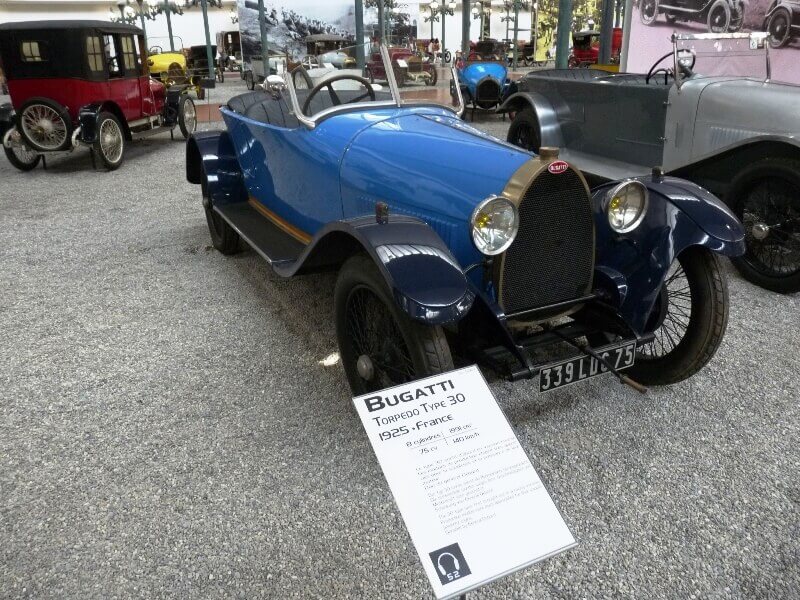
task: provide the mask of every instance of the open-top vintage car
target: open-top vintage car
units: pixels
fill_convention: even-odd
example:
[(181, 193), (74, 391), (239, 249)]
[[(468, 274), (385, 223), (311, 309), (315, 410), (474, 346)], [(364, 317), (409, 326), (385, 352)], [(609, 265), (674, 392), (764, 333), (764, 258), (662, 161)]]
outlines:
[(472, 106), (473, 118), (475, 109), (490, 110), (500, 106), (511, 88), (511, 83), (508, 77), (508, 70), (504, 60), (498, 60), (496, 55), (497, 43), (493, 41), (481, 41), (476, 44), (475, 52), (470, 52), (468, 60), (458, 59), (456, 64), (457, 70), (457, 79), (451, 80), (450, 87), (451, 95), (455, 102), (457, 95), (456, 80), (460, 89), (459, 93), (464, 96), (468, 105)]
[(660, 14), (664, 15), (667, 23), (672, 24), (678, 21), (705, 23), (710, 33), (717, 33), (736, 32), (740, 30), (744, 21), (745, 9), (745, 0), (638, 0), (641, 23), (650, 26), (655, 24)]
[(780, 48), (786, 46), (800, 34), (800, 0), (773, 0), (768, 9), (765, 15), (763, 27), (764, 31), (768, 32), (770, 36), (769, 40), (770, 44), (773, 48)]
[[(598, 63), (600, 46), (600, 32), (591, 30), (584, 31), (573, 33), (572, 37), (573, 45), (571, 54), (568, 60), (568, 67), (573, 68), (583, 68)], [(618, 64), (622, 45), (622, 29), (617, 27), (613, 29), (612, 35), (611, 56), (611, 62)]]
[(184, 86), (173, 86), (167, 90), (163, 84), (149, 77), (141, 30), (132, 26), (99, 21), (38, 21), (0, 24), (0, 55), (7, 70), (12, 104), (0, 106), (0, 138), (8, 160), (17, 168), (24, 171), (34, 169), (44, 156), (70, 152), (81, 146), (92, 149), (92, 158), (99, 157), (104, 168), (111, 171), (121, 165), (127, 141), (178, 128), (186, 138), (196, 129), (195, 107)]
[[(429, 57), (421, 55), (403, 47), (389, 47), (392, 69), (397, 84), (401, 87), (410, 82), (420, 82), (433, 87), (437, 82), (438, 76), (435, 64)], [(364, 76), (373, 84), (376, 80), (387, 81), (387, 73), (380, 52), (372, 52), (364, 70)]]
[[(611, 183), (590, 191), (582, 175), (547, 148), (537, 156), (478, 131), (461, 120), (463, 97), (457, 109), (426, 102), (408, 104), (402, 100), (389, 67), (389, 92), (375, 92), (367, 80), (347, 73), (337, 77), (361, 83), (360, 90), (334, 91), (328, 80), (310, 90), (295, 90), (291, 76), (269, 78), (268, 89), (235, 97), (221, 111), (227, 130), (196, 133), (187, 144), (187, 180), (200, 186), (213, 246), (224, 254), (234, 254), (243, 240), (268, 261), (276, 273), (286, 277), (325, 270), (339, 270), (334, 296), (336, 327), (342, 364), (355, 394), (453, 368), (451, 346), (511, 379), (537, 378), (542, 392), (610, 371), (629, 384), (668, 384), (691, 376), (711, 358), (723, 338), (728, 314), (727, 286), (717, 254), (735, 255), (743, 252), (743, 230), (734, 215), (712, 195), (696, 185), (657, 174)], [(541, 353), (568, 350), (556, 362), (545, 362)], [(384, 46), (382, 55), (387, 68), (391, 61)]]
[[(188, 71), (187, 60), (182, 48), (182, 42), (179, 50), (173, 50), (165, 51), (163, 46), (151, 43), (155, 40), (150, 39), (151, 46), (148, 51), (148, 58), (147, 62), (150, 75), (168, 87), (175, 85), (192, 88), (196, 94), (197, 98), (201, 100), (205, 98), (205, 89), (201, 84), (201, 77), (197, 75), (191, 75)], [(173, 35), (173, 44), (175, 40), (181, 41), (179, 37)]]
[(733, 262), (747, 279), (768, 289), (784, 293), (800, 291), (800, 112), (786, 109), (800, 102), (800, 87), (771, 81), (767, 62), (767, 79), (736, 76), (704, 76), (694, 72), (696, 54), (677, 46), (682, 40), (715, 45), (709, 54), (715, 62), (727, 53), (719, 44), (732, 43), (730, 52), (741, 59), (746, 48), (764, 46), (765, 33), (673, 35), (673, 50), (654, 63), (648, 74), (610, 74), (593, 70), (550, 70), (531, 73), (517, 83), (519, 92), (508, 99), (500, 110), (517, 113), (508, 132), (508, 141), (535, 152), (541, 146), (561, 146), (562, 156), (588, 175), (601, 179), (643, 176), (658, 164), (665, 172), (694, 181), (723, 199), (744, 223), (747, 234), (747, 253)]

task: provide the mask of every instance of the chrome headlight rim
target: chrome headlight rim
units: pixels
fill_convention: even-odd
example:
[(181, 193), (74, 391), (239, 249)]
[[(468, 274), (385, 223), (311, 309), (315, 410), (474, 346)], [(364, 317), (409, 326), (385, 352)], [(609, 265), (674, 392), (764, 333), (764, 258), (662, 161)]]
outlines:
[[(627, 179), (613, 186), (606, 194), (605, 199), (605, 208), (606, 218), (610, 228), (616, 233), (620, 234), (629, 233), (637, 229), (644, 219), (649, 209), (649, 190), (641, 181), (634, 179)], [(611, 202), (614, 197), (619, 195), (621, 191), (630, 186), (636, 187), (640, 189), (643, 197), (642, 206), (640, 212), (632, 222), (624, 227), (620, 228), (614, 226), (611, 217)]]
[[(483, 255), (493, 257), (501, 254), (507, 250), (512, 245), (515, 240), (519, 230), (519, 215), (517, 207), (512, 201), (504, 196), (490, 196), (478, 204), (472, 212), (469, 225), (470, 233), (470, 239), (477, 250)], [(512, 227), (507, 241), (500, 247), (487, 252), (487, 248), (481, 248), (477, 241), (475, 236), (477, 216), (489, 205), (494, 202), (502, 202), (511, 207), (514, 216), (513, 227)]]

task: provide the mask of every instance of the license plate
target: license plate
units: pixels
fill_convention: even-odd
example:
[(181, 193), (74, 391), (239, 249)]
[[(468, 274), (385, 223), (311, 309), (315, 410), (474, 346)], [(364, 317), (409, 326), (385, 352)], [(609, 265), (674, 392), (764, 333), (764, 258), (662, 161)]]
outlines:
[[(541, 367), (539, 378), (539, 392), (545, 392), (594, 377), (608, 372), (608, 369), (592, 356), (584, 355)], [(631, 341), (622, 344), (595, 349), (595, 351), (618, 370), (624, 369), (633, 365), (635, 359), (636, 341)]]

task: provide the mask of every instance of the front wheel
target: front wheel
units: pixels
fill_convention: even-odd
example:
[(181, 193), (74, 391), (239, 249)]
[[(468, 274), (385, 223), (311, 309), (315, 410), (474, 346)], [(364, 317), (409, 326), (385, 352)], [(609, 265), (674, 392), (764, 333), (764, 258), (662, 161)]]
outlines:
[(728, 31), (730, 26), (732, 13), (729, 0), (715, 0), (708, 11), (707, 24), (709, 32), (714, 33), (724, 33)]
[(529, 151), (538, 153), (541, 145), (540, 127), (536, 115), (531, 107), (528, 107), (518, 112), (511, 123), (507, 137), (508, 142)]
[(32, 170), (38, 165), (41, 159), (41, 155), (24, 145), (15, 145), (10, 148), (4, 147), (5, 154), (10, 163), (19, 170), (25, 172)]
[(122, 127), (117, 117), (108, 112), (101, 112), (98, 119), (97, 134), (97, 140), (93, 146), (93, 150), (100, 158), (104, 168), (109, 171), (116, 170), (121, 164), (123, 159), (125, 147), (125, 139)]
[(238, 234), (225, 220), (220, 214), (213, 210), (210, 199), (207, 181), (204, 174), (201, 186), (203, 197), (203, 204), (212, 243), (215, 249), (225, 255), (230, 255), (235, 254), (239, 251), (240, 245), (240, 238)]
[(179, 108), (178, 122), (182, 135), (187, 140), (189, 136), (196, 131), (197, 119), (195, 105), (191, 98), (187, 95), (184, 95), (181, 100)]
[(640, 18), (642, 23), (647, 26), (651, 26), (656, 22), (659, 12), (659, 0), (642, 0), (640, 6)]
[(646, 330), (653, 333), (655, 337), (653, 341), (638, 348), (635, 365), (626, 371), (633, 379), (645, 385), (667, 385), (681, 381), (693, 375), (709, 362), (716, 352), (723, 338), (727, 326), (729, 306), (727, 283), (717, 255), (703, 247), (690, 247), (681, 253), (670, 269), (649, 318)]
[(769, 34), (769, 43), (772, 48), (780, 48), (788, 44), (791, 38), (791, 18), (787, 10), (782, 8), (776, 10), (769, 19), (766, 29)]
[(416, 379), (451, 370), (453, 363), (448, 344), (441, 327), (428, 326), (410, 319), (398, 306), (374, 262), (366, 255), (355, 255), (344, 264), (337, 280), (334, 297), (337, 338), (343, 367), (354, 396), (405, 383)]
[(733, 259), (733, 264), (748, 281), (772, 291), (783, 293), (800, 292), (800, 160), (775, 158), (766, 158), (752, 164), (741, 171), (733, 181), (726, 200), (742, 222), (745, 230), (746, 252), (743, 256)]

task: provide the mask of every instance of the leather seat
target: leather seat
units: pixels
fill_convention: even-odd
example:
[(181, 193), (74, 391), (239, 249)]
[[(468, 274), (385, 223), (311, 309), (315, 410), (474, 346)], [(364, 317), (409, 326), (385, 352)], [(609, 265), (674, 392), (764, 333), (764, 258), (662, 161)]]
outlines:
[[(230, 99), (227, 106), (231, 110), (259, 122), (283, 128), (295, 128), (299, 126), (299, 122), (292, 112), (287, 93), (282, 94), (277, 98), (261, 90), (257, 90), (236, 96)], [(327, 89), (322, 89), (312, 101), (309, 111), (312, 115), (335, 105)], [(352, 90), (337, 90), (337, 95), (343, 104), (364, 94), (364, 91)], [(301, 108), (309, 94), (308, 90), (297, 90), (298, 101)], [(391, 94), (387, 92), (376, 92), (376, 100), (391, 100)]]

